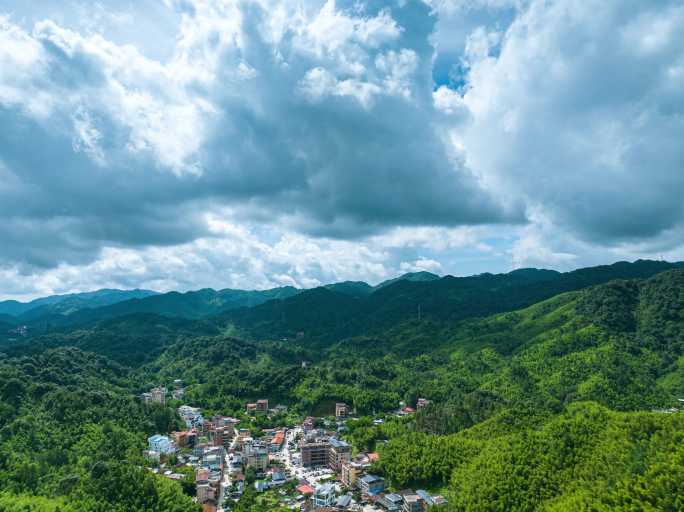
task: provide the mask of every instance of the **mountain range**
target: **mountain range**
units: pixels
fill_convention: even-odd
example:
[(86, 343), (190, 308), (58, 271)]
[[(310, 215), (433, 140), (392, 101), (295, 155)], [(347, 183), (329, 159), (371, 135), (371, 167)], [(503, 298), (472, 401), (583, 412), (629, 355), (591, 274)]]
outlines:
[[(124, 503), (117, 510), (134, 510), (160, 481), (141, 483), (148, 473), (136, 472), (146, 436), (179, 428), (175, 408), (184, 402), (201, 408), (208, 418), (215, 414), (239, 417), (245, 427), (256, 433), (310, 416), (329, 416), (338, 402), (348, 403), (355, 412), (341, 435), (359, 451), (378, 451), (380, 460), (369, 470), (386, 478), (392, 489), (428, 489), (446, 493), (451, 507), (434, 510), (547, 512), (657, 510), (680, 510), (684, 499), (684, 412), (677, 412), (678, 399), (684, 398), (684, 264), (638, 260), (563, 272), (533, 269), (465, 277), (412, 274), (374, 287), (362, 282), (342, 282), (307, 290), (284, 288), (262, 292), (200, 290), (195, 292), (159, 294), (65, 313), (49, 313), (45, 326), (36, 321), (23, 331), (15, 316), (0, 316), (0, 395), (0, 508), (6, 503), (46, 503), (47, 508), (23, 507), (42, 512), (101, 509), (88, 502), (96, 495), (103, 504)], [(184, 398), (150, 408), (135, 397), (153, 387), (172, 384), (178, 378), (185, 384)], [(275, 419), (245, 415), (245, 403), (261, 398), (289, 406), (288, 416)], [(417, 405), (419, 396), (431, 402), (413, 414), (396, 416), (399, 404)], [(163, 481), (167, 486), (181, 497), (179, 484)]]
[(684, 267), (684, 263), (639, 260), (632, 263), (624, 262), (580, 269), (565, 273), (540, 269), (520, 269), (504, 274), (483, 274), (466, 277), (440, 276), (427, 272), (408, 273), (373, 286), (361, 281), (339, 282), (311, 289), (300, 289), (289, 286), (264, 290), (212, 289), (208, 288), (195, 291), (159, 293), (148, 290), (100, 290), (92, 292), (44, 297), (25, 303), (14, 301), (0, 302), (0, 335), (24, 324), (29, 333), (42, 333), (88, 325), (129, 315), (151, 315), (209, 321), (221, 329), (230, 328), (248, 337), (277, 339), (304, 336), (310, 339), (338, 339), (382, 328), (407, 318), (418, 317), (452, 321), (522, 308), (560, 293), (570, 291), (620, 278), (645, 278), (668, 269)]

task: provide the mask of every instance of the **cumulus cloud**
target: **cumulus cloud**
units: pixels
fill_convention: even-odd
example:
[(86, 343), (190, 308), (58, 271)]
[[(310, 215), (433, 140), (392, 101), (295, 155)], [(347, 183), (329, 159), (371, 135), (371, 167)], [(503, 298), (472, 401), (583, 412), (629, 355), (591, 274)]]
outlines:
[[(469, 166), (478, 169), (501, 193), (516, 194), (558, 226), (571, 230), (580, 238), (605, 245), (658, 236), (682, 224), (684, 205), (681, 198), (684, 187), (684, 145), (680, 144), (684, 133), (684, 74), (684, 7), (678, 2), (534, 2), (512, 24), (502, 40), (500, 55), (492, 56), (485, 49), (469, 53), (469, 78), (463, 100), (473, 117), (462, 138)], [(479, 47), (487, 35), (482, 32)]]
[(285, 283), (308, 286), (339, 279), (380, 280), (411, 268), (459, 274), (529, 265), (565, 268), (621, 258), (682, 254), (684, 172), (684, 9), (678, 1), (462, 0), (300, 0), (294, 3), (275, 0), (141, 0), (140, 4), (104, 0), (88, 8), (80, 1), (66, 0), (57, 8), (7, 1), (0, 15), (0, 282), (7, 296), (110, 285), (186, 289), (201, 286), (265, 287)]

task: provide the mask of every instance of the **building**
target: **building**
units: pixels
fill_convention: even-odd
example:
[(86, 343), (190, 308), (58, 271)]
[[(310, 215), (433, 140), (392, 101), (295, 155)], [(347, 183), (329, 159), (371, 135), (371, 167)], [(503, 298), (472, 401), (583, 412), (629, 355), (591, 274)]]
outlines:
[(346, 510), (350, 507), (352, 500), (352, 495), (350, 494), (347, 494), (340, 496), (337, 500), (334, 507), (338, 510)]
[(334, 486), (330, 483), (320, 485), (316, 486), (314, 493), (312, 497), (312, 503), (314, 508), (328, 507), (332, 507), (336, 501), (336, 495)]
[(327, 440), (314, 441), (313, 442), (305, 441), (300, 442), (301, 465), (304, 467), (319, 467), (328, 465), (328, 451), (330, 444)]
[(334, 471), (339, 472), (343, 463), (350, 461), (351, 455), (351, 448), (349, 444), (334, 437), (329, 439), (328, 458), (327, 462), (329, 467)]
[(178, 408), (178, 412), (181, 417), (185, 422), (188, 429), (197, 428), (202, 428), (204, 423), (204, 419), (201, 413), (199, 408), (191, 407), (187, 405), (183, 405)]
[(164, 404), (165, 402), (167, 391), (165, 387), (158, 387), (154, 388), (150, 391), (151, 397), (151, 402), (157, 403)]
[(269, 444), (269, 448), (271, 452), (275, 452), (280, 451), (283, 445), (285, 438), (284, 431), (276, 431), (274, 435)]
[(373, 475), (368, 474), (363, 476), (358, 479), (360, 490), (365, 494), (371, 496), (377, 495), (383, 491), (385, 487), (385, 483), (383, 478)]
[(255, 413), (257, 409), (257, 404), (255, 403), (247, 403), (246, 406), (246, 412), (251, 415)]
[(417, 409), (420, 409), (430, 404), (430, 401), (424, 398), (418, 398), (417, 403)]
[(216, 497), (216, 493), (213, 487), (207, 483), (201, 483), (196, 485), (196, 491), (197, 499), (198, 503), (203, 504), (209, 501), (215, 501)]
[(147, 450), (143, 451), (143, 457), (148, 461), (154, 463), (159, 463), (160, 461), (160, 453), (157, 451), (150, 450)]
[(338, 402), (335, 406), (335, 414), (336, 418), (345, 418), (347, 417), (349, 412), (348, 407), (345, 403)]
[(256, 401), (256, 412), (261, 413), (267, 413), (269, 408), (269, 404), (268, 399), (261, 399)]
[(273, 413), (276, 414), (286, 414), (288, 410), (287, 406), (279, 404), (273, 408)]
[(253, 468), (258, 473), (264, 473), (268, 466), (269, 460), (267, 447), (253, 441), (246, 443), (243, 447), (243, 461), (246, 468)]
[(230, 447), (232, 440), (234, 436), (234, 429), (232, 425), (226, 426), (216, 426), (212, 425), (208, 432), (210, 441), (212, 445), (217, 446), (222, 446), (227, 449)]
[(388, 493), (383, 496), (378, 500), (378, 504), (385, 508), (389, 512), (398, 512), (402, 510), (403, 499), (401, 495), (393, 493)]
[(197, 432), (194, 430), (187, 430), (189, 431), (173, 432), (171, 435), (177, 447), (182, 448), (189, 447), (187, 448), (192, 448), (195, 446), (197, 438)]
[(315, 426), (315, 419), (312, 417), (306, 417), (303, 423), (302, 427), (305, 433), (314, 430)]
[(409, 494), (403, 496), (403, 512), (422, 512), (424, 500), (419, 496), (415, 494)]
[(184, 394), (184, 389), (182, 388), (178, 388), (180, 389), (174, 389), (172, 392), (172, 398), (175, 400), (180, 400), (183, 398)]
[(177, 450), (173, 442), (169, 437), (157, 434), (148, 438), (149, 450), (151, 451), (155, 451), (161, 454), (168, 454), (173, 453)]
[(340, 470), (340, 477), (341, 481), (346, 487), (351, 488), (355, 487), (358, 479), (363, 470), (363, 467), (357, 463), (349, 461), (342, 463)]

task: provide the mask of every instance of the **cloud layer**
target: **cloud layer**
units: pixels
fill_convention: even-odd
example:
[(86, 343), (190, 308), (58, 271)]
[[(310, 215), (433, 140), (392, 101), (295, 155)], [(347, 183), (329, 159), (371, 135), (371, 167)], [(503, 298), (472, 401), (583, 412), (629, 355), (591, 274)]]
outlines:
[[(137, 4), (103, 2), (94, 7), (72, 0), (58, 10), (44, 12), (5, 0), (0, 7), (0, 83), (0, 296), (21, 296), (103, 286), (147, 286), (161, 289), (212, 286), (262, 287), (285, 283), (307, 286), (339, 279), (380, 280), (397, 272), (420, 269), (461, 274), (531, 264), (564, 268), (603, 260), (660, 254), (681, 258), (684, 203), (684, 8), (677, 2), (459, 0), (401, 1), (152, 0)], [(148, 38), (134, 27), (154, 27)]]

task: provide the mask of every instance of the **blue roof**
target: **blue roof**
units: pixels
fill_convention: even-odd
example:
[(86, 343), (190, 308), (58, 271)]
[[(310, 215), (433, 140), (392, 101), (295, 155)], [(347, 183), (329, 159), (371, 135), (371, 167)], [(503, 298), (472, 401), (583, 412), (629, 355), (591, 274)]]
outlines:
[(360, 478), (361, 481), (368, 484), (384, 480), (380, 477), (375, 475), (367, 474)]
[(427, 491), (423, 490), (416, 490), (416, 494), (422, 498), (430, 505), (432, 504), (432, 500), (430, 495)]
[(349, 445), (345, 441), (332, 437), (329, 441), (330, 445), (334, 447), (335, 448), (344, 447), (348, 447)]
[(352, 499), (352, 495), (344, 495), (339, 497), (336, 503), (337, 507), (346, 507), (350, 505)]

